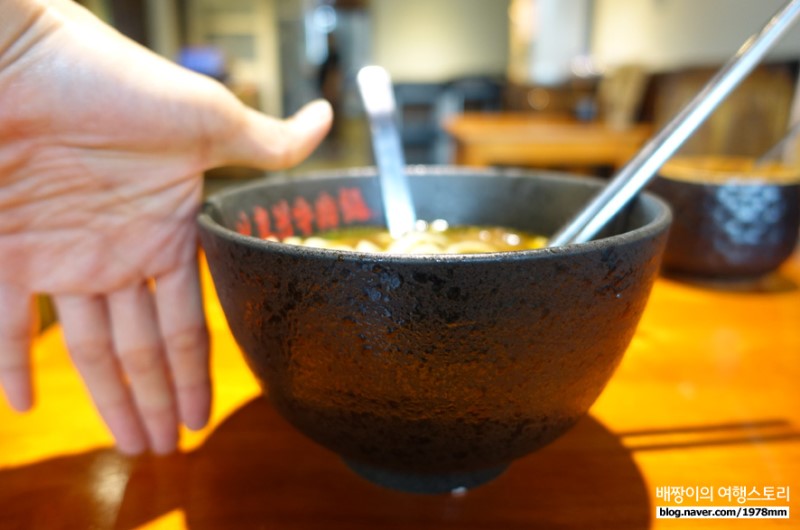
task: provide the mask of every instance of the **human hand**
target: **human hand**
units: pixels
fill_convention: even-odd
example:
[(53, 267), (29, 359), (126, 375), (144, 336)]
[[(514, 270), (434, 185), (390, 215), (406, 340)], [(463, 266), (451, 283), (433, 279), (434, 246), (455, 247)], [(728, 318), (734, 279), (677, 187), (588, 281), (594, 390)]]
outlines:
[(231, 163), (276, 170), (300, 162), (314, 149), (330, 127), (331, 109), (325, 102), (312, 103), (288, 120), (275, 120), (246, 107), (218, 83), (178, 67), (126, 39), (69, 0), (7, 0), (0, 5), (0, 168), (0, 382), (12, 407), (26, 411), (32, 404), (29, 352), (33, 293), (50, 293), (54, 299), (71, 357), (122, 452), (134, 454), (149, 449), (162, 454), (176, 448), (179, 423), (195, 429), (207, 423), (211, 396), (208, 372), (208, 342), (198, 277), (195, 215), (202, 196), (202, 171)]

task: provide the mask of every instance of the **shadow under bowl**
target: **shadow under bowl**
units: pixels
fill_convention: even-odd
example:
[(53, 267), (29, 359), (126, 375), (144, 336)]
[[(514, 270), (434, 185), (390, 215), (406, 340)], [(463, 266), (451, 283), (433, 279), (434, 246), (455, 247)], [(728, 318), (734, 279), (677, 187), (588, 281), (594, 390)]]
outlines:
[[(582, 418), (606, 385), (631, 340), (658, 272), (670, 221), (669, 207), (647, 193), (638, 198), (593, 242), (556, 248), (506, 253), (425, 256), (372, 254), (301, 247), (259, 239), (271, 235), (303, 234), (354, 225), (382, 225), (383, 214), (377, 180), (372, 169), (325, 173), (291, 180), (268, 179), (209, 198), (199, 217), (202, 242), (217, 292), (232, 332), (275, 409), (300, 431), (345, 459), (353, 470), (372, 481), (400, 490), (433, 493), (477, 485), (496, 476), (511, 462), (551, 442)], [(419, 218), (444, 219), (453, 225), (492, 225), (550, 235), (600, 189), (602, 181), (543, 172), (477, 170), (423, 166), (407, 168)]]

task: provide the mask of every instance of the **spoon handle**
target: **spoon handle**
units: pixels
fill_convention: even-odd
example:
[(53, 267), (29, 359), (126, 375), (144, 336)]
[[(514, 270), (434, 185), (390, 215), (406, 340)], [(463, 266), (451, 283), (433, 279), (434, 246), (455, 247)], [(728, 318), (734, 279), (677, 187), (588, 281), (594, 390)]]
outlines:
[(415, 210), (405, 171), (405, 163), (400, 138), (395, 121), (396, 105), (390, 76), (386, 70), (377, 66), (366, 66), (358, 72), (357, 81), (369, 120), (374, 155), (378, 169), (380, 187), (387, 226), (392, 237), (397, 238), (413, 230), (416, 222)]
[(605, 187), (600, 193), (596, 196), (564, 226), (551, 237), (548, 246), (552, 247), (573, 243), (582, 243), (591, 239), (648, 183), (658, 170), (724, 99), (755, 67), (764, 56), (793, 24), (800, 13), (800, 0), (791, 0), (769, 20), (760, 32), (749, 38), (737, 52), (717, 73), (681, 112), (676, 116), (629, 161)]
[(770, 163), (782, 161), (786, 150), (790, 143), (796, 140), (796, 136), (800, 130), (800, 120), (790, 127), (790, 128), (783, 137), (756, 160), (754, 167), (760, 167)]

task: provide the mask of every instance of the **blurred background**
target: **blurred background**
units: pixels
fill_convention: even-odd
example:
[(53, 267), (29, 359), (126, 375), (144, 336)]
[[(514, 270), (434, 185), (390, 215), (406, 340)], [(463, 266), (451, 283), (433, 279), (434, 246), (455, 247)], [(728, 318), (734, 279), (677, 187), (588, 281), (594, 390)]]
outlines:
[[(368, 133), (354, 79), (359, 67), (377, 63), (388, 69), (395, 82), (404, 147), (409, 163), (459, 163), (457, 138), (444, 126), (464, 113), (512, 114), (536, 122), (600, 123), (617, 132), (645, 123), (645, 136), (658, 128), (688, 101), (708, 79), (783, 3), (779, 0), (165, 0), (81, 0), (83, 4), (124, 33), (166, 57), (222, 81), (246, 103), (276, 116), (287, 116), (315, 97), (326, 97), (336, 109), (335, 127), (323, 146), (297, 170), (372, 164)], [(756, 156), (774, 143), (794, 120), (800, 41), (799, 30), (792, 32), (684, 148), (684, 152)], [(255, 176), (247, 168), (222, 168), (207, 175), (210, 191), (231, 180)], [(589, 160), (587, 171), (608, 175), (609, 168)], [(543, 165), (521, 157), (494, 164)], [(544, 165), (576, 168), (555, 158)]]
[[(446, 163), (562, 169), (607, 177), (691, 99), (724, 62), (783, 5), (783, 0), (76, 0), (118, 30), (165, 57), (225, 83), (244, 103), (275, 116), (288, 116), (309, 100), (323, 96), (333, 104), (336, 116), (333, 131), (312, 156), (289, 173), (373, 164), (368, 128), (354, 81), (360, 67), (376, 63), (388, 69), (394, 81), (403, 146), (408, 163)], [(797, 82), (800, 59), (800, 28), (794, 28), (682, 148), (679, 154), (758, 157), (781, 138), (800, 117)], [(261, 171), (240, 167), (224, 167), (205, 174), (205, 193), (263, 175)], [(47, 297), (39, 297), (42, 328), (56, 319)]]

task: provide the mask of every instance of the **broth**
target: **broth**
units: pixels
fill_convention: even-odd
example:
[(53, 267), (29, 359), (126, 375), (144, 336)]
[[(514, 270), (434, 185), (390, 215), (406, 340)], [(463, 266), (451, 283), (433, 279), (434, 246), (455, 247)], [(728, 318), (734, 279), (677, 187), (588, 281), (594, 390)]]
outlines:
[(756, 160), (751, 158), (737, 157), (717, 157), (713, 156), (701, 157), (676, 157), (665, 164), (659, 173), (662, 177), (701, 184), (724, 184), (729, 182), (750, 183), (793, 184), (800, 182), (800, 168), (775, 162), (756, 167)]
[(290, 237), (283, 239), (282, 243), (313, 247), (360, 252), (404, 254), (470, 254), (530, 250), (544, 247), (547, 243), (547, 237), (494, 226), (461, 226), (451, 227), (444, 221), (438, 220), (431, 223), (418, 223), (418, 229), (397, 239), (393, 238), (384, 227), (359, 227), (324, 233), (306, 238)]

